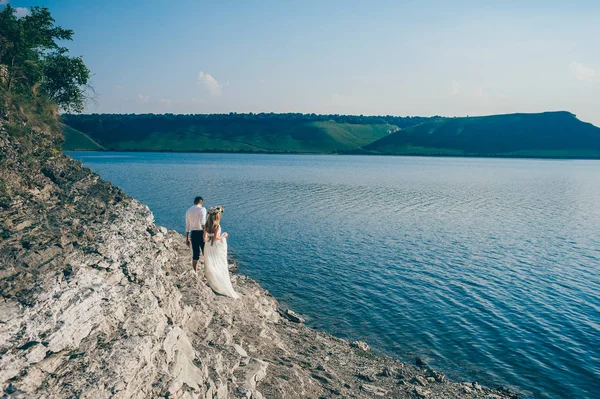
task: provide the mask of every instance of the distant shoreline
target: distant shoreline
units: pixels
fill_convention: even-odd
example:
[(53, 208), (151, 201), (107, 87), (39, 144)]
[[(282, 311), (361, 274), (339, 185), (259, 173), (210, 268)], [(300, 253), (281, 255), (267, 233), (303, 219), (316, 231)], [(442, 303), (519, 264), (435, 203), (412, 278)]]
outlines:
[(66, 115), (62, 117), (66, 151), (74, 149), (105, 151), (204, 153), (244, 153), (374, 155), (489, 158), (574, 159), (600, 159), (600, 128), (577, 119), (574, 114), (564, 111), (533, 114), (510, 114), (479, 117), (449, 118), (336, 116), (283, 114), (233, 115), (118, 115), (103, 114), (83, 115)]
[(110, 149), (102, 150), (70, 149), (63, 151), (66, 153), (80, 152), (91, 153), (158, 153), (181, 154), (237, 154), (260, 155), (316, 155), (333, 156), (337, 155), (346, 156), (374, 156), (397, 157), (415, 157), (438, 158), (468, 158), (479, 159), (483, 158), (494, 159), (522, 159), (545, 160), (600, 160), (600, 155), (596, 157), (564, 156), (544, 156), (491, 154), (481, 155), (476, 155), (470, 154), (466, 155), (456, 154), (397, 154), (385, 153), (361, 152), (352, 151), (350, 152), (335, 152), (331, 153), (313, 152), (268, 151), (230, 151), (208, 150), (192, 150), (188, 151), (176, 150), (114, 150)]

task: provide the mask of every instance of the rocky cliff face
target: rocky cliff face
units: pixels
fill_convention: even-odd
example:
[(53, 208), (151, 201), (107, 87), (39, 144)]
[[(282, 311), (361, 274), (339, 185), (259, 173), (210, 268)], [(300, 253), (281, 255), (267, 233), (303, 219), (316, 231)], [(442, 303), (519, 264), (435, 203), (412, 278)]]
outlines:
[(511, 393), (447, 381), (443, 375), (425, 366), (414, 367), (393, 359), (372, 355), (364, 345), (352, 344), (291, 321), (295, 316), (283, 317), (276, 300), (249, 278), (233, 275), (234, 288), (243, 296), (238, 300), (215, 295), (192, 269), (182, 235), (154, 225), (151, 211), (56, 149), (61, 139), (56, 126), (4, 115), (0, 123), (0, 390), (2, 397), (89, 398), (223, 398), (414, 397), (474, 397), (498, 398), (513, 397)]

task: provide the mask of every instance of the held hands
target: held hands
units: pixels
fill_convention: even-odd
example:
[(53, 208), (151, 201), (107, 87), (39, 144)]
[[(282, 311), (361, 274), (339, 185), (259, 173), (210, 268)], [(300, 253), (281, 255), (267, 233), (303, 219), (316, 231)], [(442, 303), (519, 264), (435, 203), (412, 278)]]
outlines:
[(224, 232), (221, 236), (223, 238), (227, 238), (228, 237), (228, 233)]

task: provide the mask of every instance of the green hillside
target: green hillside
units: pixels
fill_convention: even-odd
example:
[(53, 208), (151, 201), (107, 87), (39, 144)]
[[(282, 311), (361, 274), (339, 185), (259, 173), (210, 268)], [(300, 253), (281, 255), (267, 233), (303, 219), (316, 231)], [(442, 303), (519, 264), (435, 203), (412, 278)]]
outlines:
[(363, 147), (366, 152), (376, 154), (415, 155), (497, 156), (516, 157), (589, 158), (600, 158), (600, 129), (591, 124), (580, 121), (573, 114), (566, 112), (548, 112), (536, 114), (515, 114), (474, 117), (448, 118), (438, 118), (406, 128), (375, 141)]
[[(235, 114), (213, 115), (123, 115), (64, 115), (63, 121), (68, 127), (84, 134), (103, 147), (109, 150), (160, 151), (228, 151), (330, 153), (357, 149), (383, 137), (398, 129), (398, 125), (405, 126), (421, 122), (427, 118), (407, 118), (389, 117), (389, 121), (382, 117), (373, 117), (305, 114)], [(66, 149), (81, 146), (82, 137), (73, 133), (68, 129), (64, 129), (67, 137)]]
[(410, 117), (295, 114), (277, 114), (145, 115), (99, 114), (85, 115), (64, 115), (66, 150), (171, 151), (337, 153), (412, 155), (532, 157), (547, 158), (600, 158), (600, 129), (577, 119), (573, 114), (566, 112), (547, 112), (535, 114), (515, 114), (474, 117), (446, 118), (438, 117), (428, 118)]
[(63, 132), (65, 139), (63, 147), (64, 151), (72, 151), (76, 150), (85, 151), (100, 151), (106, 149), (97, 143), (85, 134), (74, 129), (68, 126), (63, 125)]

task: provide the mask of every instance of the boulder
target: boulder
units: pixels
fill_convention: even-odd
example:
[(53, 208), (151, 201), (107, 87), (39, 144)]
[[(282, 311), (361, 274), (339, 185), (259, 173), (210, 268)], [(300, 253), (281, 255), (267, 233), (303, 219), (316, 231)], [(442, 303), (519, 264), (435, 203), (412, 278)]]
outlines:
[(305, 321), (305, 319), (295, 312), (289, 309), (287, 309), (284, 313), (285, 317), (289, 320), (295, 323), (304, 323)]
[(413, 384), (423, 386), (423, 387), (428, 385), (428, 381), (423, 377), (419, 375), (418, 375), (409, 381)]
[(366, 352), (370, 350), (370, 348), (368, 344), (366, 342), (362, 341), (354, 341), (349, 344), (353, 347), (361, 350)]
[(415, 387), (413, 391), (416, 397), (421, 399), (425, 399), (430, 397), (431, 396), (431, 392), (430, 391), (425, 389), (422, 387)]
[(374, 395), (377, 396), (383, 397), (387, 397), (389, 392), (389, 391), (374, 385), (366, 384), (362, 384), (361, 387), (364, 391)]

